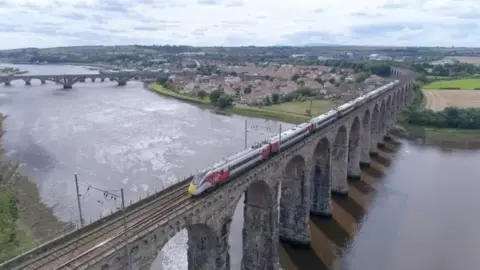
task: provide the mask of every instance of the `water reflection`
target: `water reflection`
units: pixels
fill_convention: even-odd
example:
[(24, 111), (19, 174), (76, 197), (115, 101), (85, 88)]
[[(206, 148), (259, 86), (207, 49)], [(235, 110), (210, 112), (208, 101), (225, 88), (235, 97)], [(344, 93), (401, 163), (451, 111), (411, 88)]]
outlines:
[(311, 269), (312, 265), (317, 265), (316, 269), (475, 269), (480, 261), (474, 251), (480, 247), (480, 235), (474, 229), (480, 225), (480, 219), (473, 214), (480, 202), (475, 195), (475, 191), (480, 185), (473, 176), (480, 173), (476, 160), (480, 157), (480, 151), (456, 150), (419, 145), (405, 141), (401, 145), (388, 143), (379, 156), (372, 159), (372, 167), (363, 170), (361, 181), (350, 181), (348, 198), (334, 197), (332, 220), (311, 217), (312, 250), (303, 251), (296, 250), (284, 245), (280, 248), (285, 250), (288, 257), (283, 259), (283, 265), (294, 262), (295, 269)]

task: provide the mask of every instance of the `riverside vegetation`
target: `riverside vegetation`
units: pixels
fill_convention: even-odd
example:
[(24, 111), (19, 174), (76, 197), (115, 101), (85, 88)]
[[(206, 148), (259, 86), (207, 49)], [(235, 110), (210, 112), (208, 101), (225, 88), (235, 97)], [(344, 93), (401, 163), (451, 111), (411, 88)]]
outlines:
[[(4, 153), (2, 145), (0, 143), (0, 263), (12, 258), (60, 235), (72, 230), (75, 227), (71, 224), (60, 222), (53, 214), (52, 209), (44, 205), (41, 200), (36, 184), (18, 172), (18, 163), (10, 161), (4, 157)], [(3, 130), (3, 122), (6, 117), (0, 114), (0, 139), (4, 133)]]
[(300, 88), (296, 91), (287, 95), (283, 96), (276, 94), (266, 97), (263, 104), (259, 106), (234, 105), (234, 97), (219, 90), (215, 90), (210, 93), (203, 91), (199, 91), (196, 96), (184, 94), (178, 90), (169, 88), (168, 82), (163, 81), (158, 80), (151, 85), (150, 89), (155, 92), (162, 95), (178, 99), (183, 101), (200, 105), (212, 108), (218, 113), (236, 114), (255, 117), (272, 119), (292, 123), (301, 123), (309, 120), (312, 116), (321, 114), (337, 106), (337, 103), (329, 100), (319, 100), (313, 99), (314, 92), (307, 88)]
[(465, 141), (474, 142), (480, 142), (480, 108), (467, 108), (447, 107), (440, 111), (434, 111), (429, 109), (425, 109), (425, 97), (421, 89), (421, 83), (417, 82), (414, 87), (412, 102), (401, 113), (397, 123), (400, 131), (403, 135), (411, 137), (420, 137), (430, 141), (461, 142)]

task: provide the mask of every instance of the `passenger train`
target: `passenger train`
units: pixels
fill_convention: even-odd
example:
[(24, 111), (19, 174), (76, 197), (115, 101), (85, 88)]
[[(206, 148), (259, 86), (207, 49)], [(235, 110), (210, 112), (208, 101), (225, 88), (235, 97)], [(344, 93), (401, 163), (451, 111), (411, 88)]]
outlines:
[(334, 121), (380, 95), (399, 84), (399, 80), (396, 80), (338, 107), (312, 119), (307, 123), (303, 123), (290, 129), (286, 130), (275, 136), (269, 138), (263, 142), (248, 148), (219, 162), (218, 162), (196, 174), (193, 178), (189, 186), (188, 191), (192, 196), (202, 194), (205, 190), (210, 189), (235, 177), (254, 165), (268, 159), (275, 154), (297, 142), (328, 125)]

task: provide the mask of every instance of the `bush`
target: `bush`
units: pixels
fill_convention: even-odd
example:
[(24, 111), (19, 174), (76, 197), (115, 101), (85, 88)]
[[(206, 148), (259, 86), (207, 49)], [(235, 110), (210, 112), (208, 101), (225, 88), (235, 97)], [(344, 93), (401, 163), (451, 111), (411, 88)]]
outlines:
[(197, 95), (200, 99), (204, 99), (207, 95), (206, 91), (202, 90), (200, 90), (197, 94)]
[(216, 105), (218, 100), (223, 93), (224, 92), (219, 90), (215, 90), (211, 92), (209, 97), (212, 104), (215, 105)]
[(223, 109), (224, 108), (231, 107), (233, 104), (233, 97), (227, 94), (221, 94), (221, 95), (218, 99), (216, 103), (216, 106)]

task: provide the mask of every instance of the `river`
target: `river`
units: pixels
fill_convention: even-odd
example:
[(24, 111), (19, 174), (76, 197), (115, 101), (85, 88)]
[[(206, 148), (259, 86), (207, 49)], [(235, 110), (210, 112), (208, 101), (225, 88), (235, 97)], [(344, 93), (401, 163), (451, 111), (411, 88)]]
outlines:
[[(52, 82), (43, 85), (33, 80), (31, 87), (17, 80), (9, 87), (0, 86), (0, 112), (10, 115), (5, 122), (4, 146), (8, 156), (21, 162), (21, 171), (35, 180), (44, 202), (54, 209), (54, 214), (61, 220), (76, 222), (78, 218), (74, 177), (75, 171), (79, 178), (85, 219), (95, 219), (120, 206), (120, 201), (104, 197), (103, 193), (87, 186), (110, 190), (124, 188), (127, 204), (170, 184), (219, 158), (240, 150), (244, 143), (244, 120), (249, 122), (248, 142), (258, 141), (278, 131), (279, 122), (236, 116), (217, 115), (208, 110), (156, 95), (144, 89), (140, 82), (130, 82), (124, 87), (118, 87), (112, 82), (78, 83), (68, 92)], [(312, 218), (312, 249), (300, 251), (283, 244), (282, 261), (293, 263), (297, 269), (313, 269), (304, 262), (323, 264), (332, 259), (320, 251), (327, 245), (325, 239), (342, 248), (341, 256), (336, 265), (342, 269), (452, 269), (453, 265), (465, 266), (456, 269), (472, 269), (479, 261), (472, 250), (480, 247), (479, 235), (475, 229), (480, 223), (473, 213), (480, 200), (475, 198), (475, 189), (480, 183), (473, 178), (480, 170), (475, 161), (480, 154), (472, 151), (443, 151), (433, 147), (418, 146), (405, 141), (401, 144), (384, 169), (385, 175), (379, 177), (372, 170), (364, 172), (366, 179), (352, 185), (349, 199), (335, 199), (333, 221)], [(186, 234), (184, 230), (172, 239), (158, 256), (152, 269), (186, 269)], [(242, 205), (238, 204), (233, 222), (230, 238), (233, 270), (239, 268), (241, 252)], [(25, 70), (32, 74), (97, 73), (79, 66), (56, 66), (8, 65), (0, 64)], [(368, 195), (363, 194), (368, 187), (376, 192)], [(359, 223), (352, 229), (352, 220)]]

